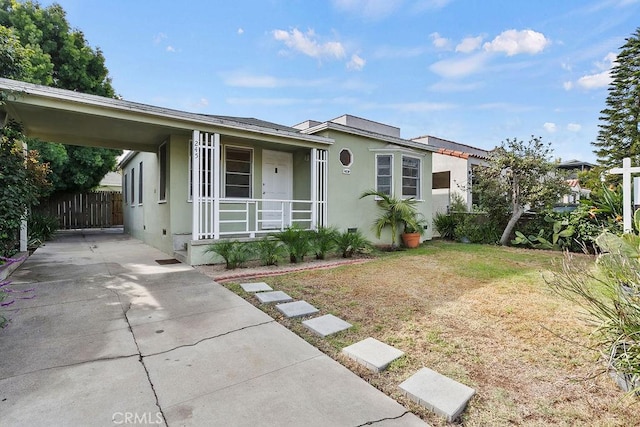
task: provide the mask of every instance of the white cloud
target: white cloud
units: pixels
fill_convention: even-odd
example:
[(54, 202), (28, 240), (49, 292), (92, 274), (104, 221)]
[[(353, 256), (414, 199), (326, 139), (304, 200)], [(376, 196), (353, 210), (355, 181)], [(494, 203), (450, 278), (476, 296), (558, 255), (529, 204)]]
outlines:
[(567, 81), (563, 83), (563, 85), (564, 89), (568, 91), (572, 89), (574, 86), (573, 82), (569, 81)]
[(462, 83), (447, 81), (442, 81), (429, 86), (429, 90), (436, 92), (465, 92), (472, 91), (479, 88), (483, 86), (482, 83), (477, 82), (475, 83)]
[(176, 52), (176, 49), (172, 46), (170, 45), (166, 47), (166, 51), (169, 52)]
[(321, 43), (316, 40), (316, 35), (312, 29), (304, 33), (295, 28), (290, 31), (280, 30), (273, 30), (273, 38), (284, 43), (287, 47), (311, 57), (320, 59), (325, 57), (339, 59), (345, 57), (345, 49), (341, 43), (333, 41)]
[(578, 132), (580, 131), (582, 127), (580, 124), (574, 123), (569, 123), (567, 126), (567, 130), (571, 132)]
[(159, 44), (160, 43), (164, 40), (167, 39), (167, 35), (164, 33), (158, 33), (154, 38), (153, 40), (155, 44)]
[(368, 19), (376, 20), (384, 18), (393, 13), (403, 2), (403, 0), (331, 0), (334, 7), (343, 11), (358, 14)]
[(449, 48), (450, 44), (451, 43), (449, 39), (442, 37), (438, 32), (434, 32), (429, 35), (429, 36), (432, 40), (432, 42), (435, 47), (439, 49), (445, 49)]
[(421, 12), (427, 10), (434, 10), (443, 8), (453, 0), (419, 0), (415, 2), (412, 8), (414, 12)]
[(197, 102), (193, 102), (192, 101), (191, 106), (197, 108), (207, 107), (209, 104), (209, 100), (206, 98), (202, 97)]
[(456, 46), (455, 50), (456, 52), (469, 53), (478, 49), (481, 45), (484, 36), (478, 36), (476, 37), (466, 37)]
[(578, 79), (577, 85), (584, 89), (588, 90), (606, 87), (611, 83), (612, 79), (609, 70), (598, 73), (584, 76)]
[(519, 31), (512, 29), (503, 32), (491, 41), (484, 44), (484, 49), (489, 52), (503, 52), (510, 56), (523, 53), (536, 54), (541, 52), (550, 44), (550, 40), (546, 38), (543, 34), (532, 30), (523, 30)]
[(450, 78), (460, 78), (481, 71), (484, 67), (488, 58), (486, 54), (481, 52), (461, 59), (447, 59), (436, 62), (430, 66), (430, 70), (443, 77)]
[(362, 70), (366, 63), (366, 60), (355, 54), (351, 55), (351, 59), (347, 64), (347, 68), (350, 70), (354, 70), (358, 71)]
[(550, 133), (553, 133), (557, 131), (557, 126), (555, 123), (549, 122), (545, 122), (543, 126), (546, 131)]
[(237, 34), (240, 35), (244, 34), (244, 29), (242, 28), (238, 28), (237, 30)]
[(225, 85), (234, 87), (257, 88), (297, 87), (317, 87), (330, 84), (331, 83), (329, 79), (317, 79), (313, 80), (295, 79), (283, 79), (268, 75), (255, 75), (247, 73), (243, 71), (236, 71), (234, 72), (220, 74), (225, 84)]

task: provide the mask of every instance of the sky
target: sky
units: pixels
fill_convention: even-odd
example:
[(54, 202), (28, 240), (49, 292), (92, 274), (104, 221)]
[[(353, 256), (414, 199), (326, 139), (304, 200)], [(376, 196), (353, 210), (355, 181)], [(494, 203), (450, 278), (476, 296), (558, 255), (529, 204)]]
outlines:
[[(82, 31), (91, 47), (102, 49), (115, 91), (125, 100), (192, 112), (256, 118), (290, 126), (306, 120), (327, 121), (347, 113), (401, 128), (402, 138), (430, 135), (490, 150), (508, 138), (529, 140), (533, 134), (552, 144), (555, 158), (596, 162), (590, 143), (597, 138), (600, 111), (604, 109), (611, 68), (621, 47), (640, 25), (640, 0), (251, 0), (217, 1), (191, 0), (56, 0), (66, 12), (70, 25)], [(45, 6), (54, 2), (40, 1)]]

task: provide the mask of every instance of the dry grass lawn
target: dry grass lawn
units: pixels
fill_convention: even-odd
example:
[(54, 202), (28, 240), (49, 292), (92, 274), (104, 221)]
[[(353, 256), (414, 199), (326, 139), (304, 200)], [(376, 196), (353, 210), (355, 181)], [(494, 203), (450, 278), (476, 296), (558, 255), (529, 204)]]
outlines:
[[(444, 421), (404, 398), (396, 386), (421, 368), (428, 367), (476, 389), (476, 395), (471, 401), (461, 421), (465, 426), (541, 425), (582, 425), (627, 426), (640, 424), (640, 406), (635, 398), (623, 395), (607, 375), (594, 376), (602, 367), (596, 363), (599, 352), (586, 348), (593, 344), (589, 337), (590, 329), (576, 306), (550, 292), (541, 275), (561, 263), (562, 255), (552, 252), (435, 242), (417, 250), (388, 254), (364, 264), (345, 266), (329, 270), (308, 271), (260, 279), (298, 299), (303, 299), (317, 307), (324, 313), (332, 313), (353, 324), (353, 329), (323, 340), (308, 333), (297, 320), (284, 319), (274, 308), (265, 308), (272, 316), (406, 406), (432, 425), (447, 425)], [(406, 356), (396, 361), (383, 373), (373, 374), (340, 355), (341, 348), (368, 337), (373, 337), (404, 351)], [(227, 284), (231, 289), (246, 296), (237, 284)], [(580, 260), (588, 266), (593, 260), (582, 256)]]

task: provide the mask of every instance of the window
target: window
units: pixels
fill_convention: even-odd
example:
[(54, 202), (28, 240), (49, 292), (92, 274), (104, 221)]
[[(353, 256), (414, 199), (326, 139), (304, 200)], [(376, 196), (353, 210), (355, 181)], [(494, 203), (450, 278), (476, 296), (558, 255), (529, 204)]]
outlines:
[(390, 155), (376, 155), (376, 191), (389, 195), (392, 195), (392, 164), (393, 156), (389, 154)]
[(420, 159), (418, 158), (403, 156), (402, 161), (402, 197), (411, 197), (420, 198)]
[(433, 183), (432, 188), (435, 189), (450, 189), (450, 171), (446, 171), (444, 172), (437, 172), (432, 174), (432, 179)]
[(166, 201), (167, 189), (167, 144), (163, 143), (159, 148), (158, 154), (159, 180), (158, 201), (162, 202)]
[(143, 202), (143, 164), (141, 161), (139, 164), (138, 190), (138, 203), (140, 206)]
[(128, 173), (124, 172), (124, 176), (123, 181), (124, 179), (123, 185), (124, 203), (125, 205), (128, 204), (128, 185), (127, 178), (128, 180), (127, 174)]
[(131, 206), (134, 206), (135, 202), (135, 170), (133, 167), (130, 172), (131, 183), (131, 187), (130, 202)]
[(342, 149), (340, 152), (339, 156), (340, 162), (344, 167), (350, 167), (353, 163), (353, 157), (352, 152), (348, 149)]
[(252, 172), (251, 174), (252, 150), (233, 147), (225, 147), (225, 197), (232, 198), (251, 198), (251, 192)]

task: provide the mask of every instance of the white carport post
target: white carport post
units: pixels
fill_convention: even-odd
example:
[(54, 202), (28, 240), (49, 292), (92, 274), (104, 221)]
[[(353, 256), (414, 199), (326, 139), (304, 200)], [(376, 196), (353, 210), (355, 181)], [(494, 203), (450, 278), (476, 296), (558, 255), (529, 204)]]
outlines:
[(200, 132), (194, 129), (192, 136), (192, 151), (191, 155), (192, 161), (192, 175), (191, 179), (192, 185), (192, 240), (199, 240), (200, 236), (200, 221), (201, 207), (200, 205), (201, 201), (200, 194), (201, 189), (200, 178)]
[(214, 216), (213, 231), (214, 239), (217, 240), (220, 238), (220, 187), (221, 187), (219, 182), (220, 178), (220, 163), (221, 159), (220, 152), (220, 134), (216, 133), (214, 135), (214, 147), (212, 155), (213, 171), (212, 186), (213, 184), (213, 208)]
[[(27, 217), (28, 213), (25, 209), (24, 215), (25, 213), (25, 218), (21, 221), (20, 232), (20, 237), (19, 248), (20, 252), (26, 252), (28, 249), (28, 228)], [(27, 143), (23, 141), (22, 143), (23, 149), (23, 154), (26, 158), (28, 151)]]

